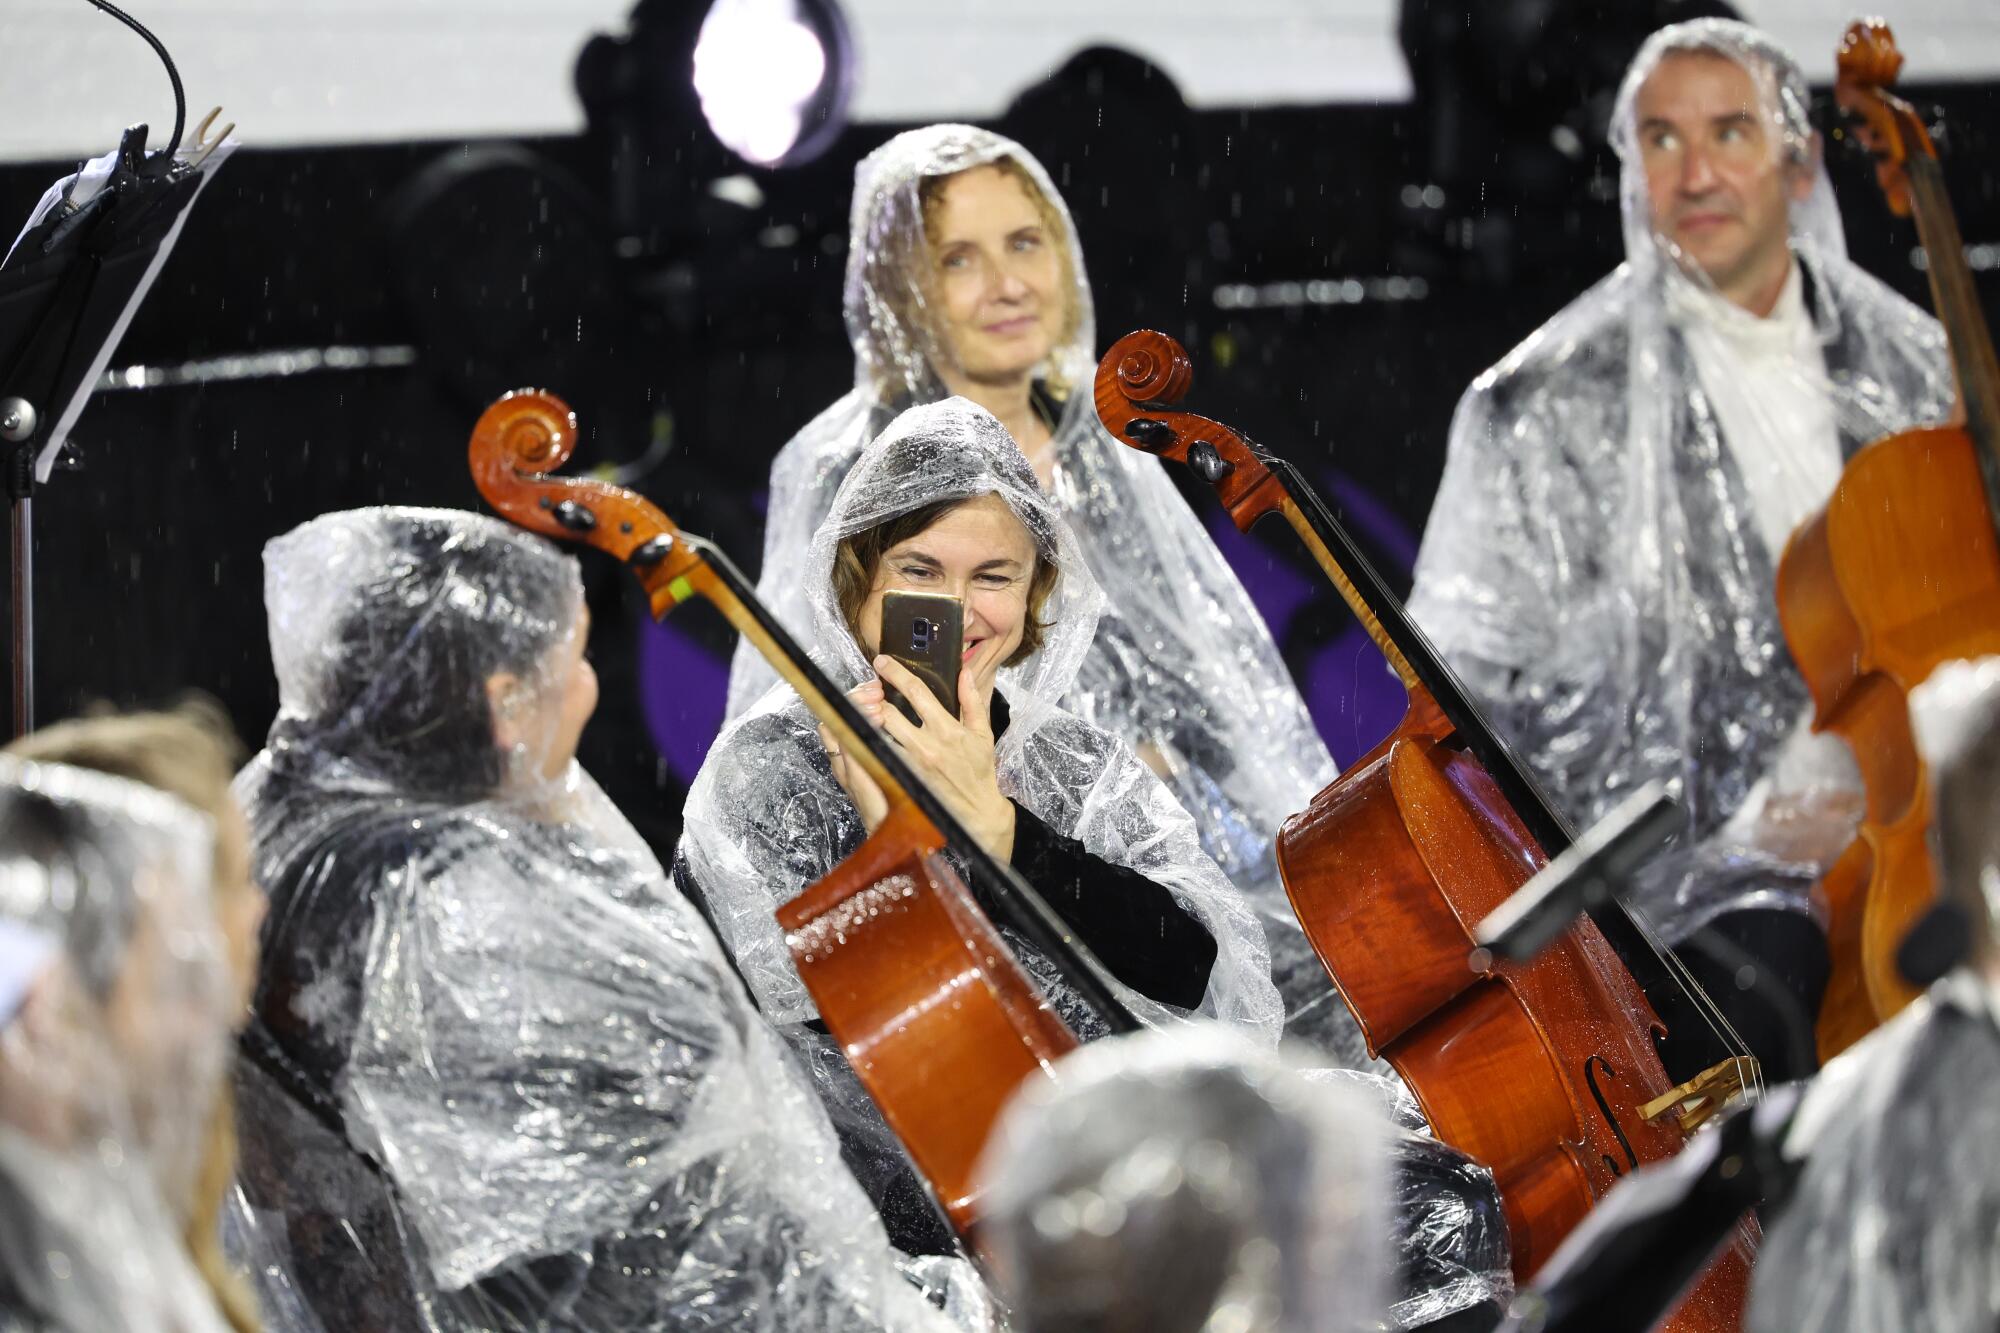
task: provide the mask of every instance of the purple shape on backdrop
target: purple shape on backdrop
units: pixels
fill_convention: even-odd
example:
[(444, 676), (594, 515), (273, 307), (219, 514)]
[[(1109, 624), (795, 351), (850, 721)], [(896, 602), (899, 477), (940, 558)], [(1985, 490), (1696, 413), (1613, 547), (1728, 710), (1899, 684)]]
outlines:
[(1238, 530), (1219, 505), (1207, 509), (1207, 529), (1225, 561), (1240, 579), (1257, 611), (1275, 636), (1282, 636), (1293, 617), (1324, 588), (1275, 556), (1263, 543)]
[(1343, 771), (1378, 742), (1401, 720), (1408, 703), (1402, 686), (1363, 627), (1355, 621), (1338, 638), (1315, 653), (1307, 665), (1304, 689), (1309, 709), (1336, 762)]
[[(1403, 690), (1360, 625), (1356, 622), (1332, 642), (1319, 647), (1299, 672), (1301, 692), (1318, 731), (1342, 769), (1378, 742), (1401, 718), (1408, 704)], [(1221, 508), (1210, 506), (1204, 515), (1207, 529), (1276, 638), (1282, 644), (1294, 617), (1320, 597), (1338, 597), (1329, 584), (1302, 576), (1296, 568), (1275, 558), (1260, 542), (1239, 531)], [(1371, 540), (1397, 567), (1384, 574), (1406, 574), (1414, 563), (1419, 541), (1391, 507), (1353, 479), (1330, 468), (1322, 473), (1321, 482), (1357, 536)]]
[(1393, 566), (1383, 573), (1408, 574), (1413, 568), (1419, 548), (1418, 537), (1391, 507), (1353, 478), (1337, 470), (1329, 469), (1322, 474), (1323, 483), (1331, 493), (1337, 507), (1345, 511), (1345, 525), (1375, 542), (1388, 556)]
[(721, 727), (726, 707), (728, 664), (715, 658), (707, 649), (666, 622), (648, 618), (641, 624), (639, 640), (639, 681), (642, 706), (648, 729), (669, 770), (683, 783), (691, 783)]

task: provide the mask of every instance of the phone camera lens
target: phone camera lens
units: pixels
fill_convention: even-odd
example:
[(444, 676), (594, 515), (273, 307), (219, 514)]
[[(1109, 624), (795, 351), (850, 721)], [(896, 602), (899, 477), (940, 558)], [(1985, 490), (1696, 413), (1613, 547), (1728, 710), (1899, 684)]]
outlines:
[(932, 623), (924, 618), (915, 618), (912, 622), (911, 637), (913, 650), (921, 651), (927, 648), (931, 637)]

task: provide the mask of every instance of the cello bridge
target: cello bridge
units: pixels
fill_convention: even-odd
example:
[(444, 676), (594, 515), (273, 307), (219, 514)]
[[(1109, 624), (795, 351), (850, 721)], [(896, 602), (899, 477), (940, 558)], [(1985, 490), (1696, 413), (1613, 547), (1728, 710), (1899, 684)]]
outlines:
[(1760, 1076), (1757, 1062), (1753, 1057), (1743, 1056), (1722, 1061), (1640, 1107), (1641, 1118), (1652, 1124), (1673, 1113), (1681, 1130), (1692, 1133), (1724, 1107), (1743, 1096), (1747, 1087), (1756, 1085)]

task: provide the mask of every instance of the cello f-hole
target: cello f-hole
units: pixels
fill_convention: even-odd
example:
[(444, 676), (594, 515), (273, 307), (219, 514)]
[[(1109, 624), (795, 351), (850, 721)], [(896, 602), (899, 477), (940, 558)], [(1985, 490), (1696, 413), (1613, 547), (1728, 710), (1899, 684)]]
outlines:
[[(1632, 1170), (1638, 1167), (1636, 1154), (1612, 1110), (1598, 1082), (1598, 1068), (1601, 1064), (1606, 1079), (1617, 1079), (1616, 1070), (1602, 1054), (1594, 1054), (1586, 1060), (1584, 1067), (1585, 1080), (1601, 1114), (1613, 1133)], [(1608, 1167), (1616, 1174), (1621, 1176), (1625, 1173), (1607, 1153), (1604, 1158)]]

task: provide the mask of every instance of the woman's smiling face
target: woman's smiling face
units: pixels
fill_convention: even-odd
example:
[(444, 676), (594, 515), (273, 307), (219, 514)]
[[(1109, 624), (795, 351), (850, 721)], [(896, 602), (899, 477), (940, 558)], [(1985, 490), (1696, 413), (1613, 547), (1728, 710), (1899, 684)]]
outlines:
[(938, 311), (957, 372), (976, 382), (1008, 382), (1027, 375), (1050, 354), (1068, 321), (1069, 303), (1064, 266), (1044, 212), (1021, 177), (988, 164), (946, 178), (929, 226)]
[(964, 666), (970, 668), (982, 697), (990, 693), (997, 672), (1021, 645), (1028, 625), (1029, 596), (1038, 558), (1034, 539), (1004, 499), (987, 493), (953, 507), (922, 531), (883, 552), (869, 591), (856, 616), (856, 635), (870, 659), (881, 650), (882, 598), (889, 590), (940, 593), (958, 597), (963, 602)]

